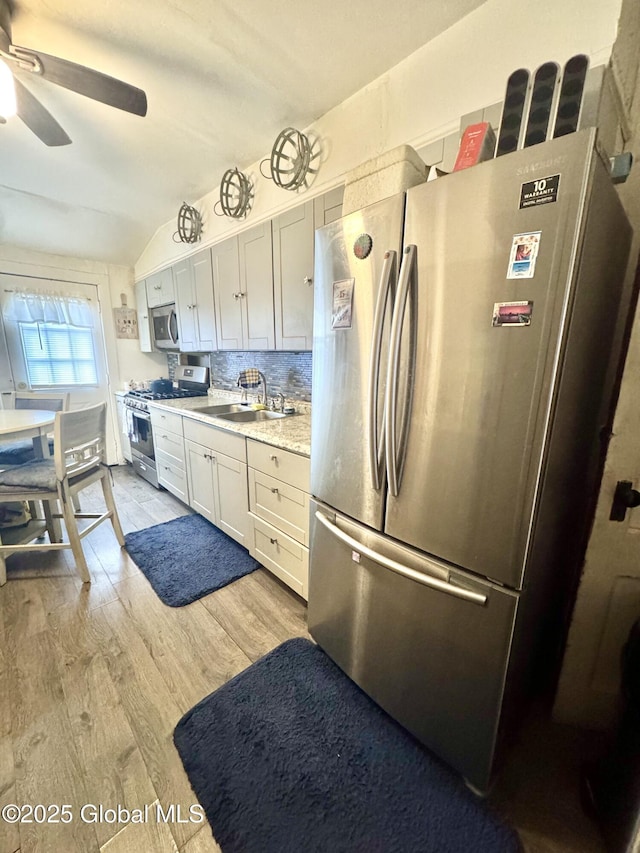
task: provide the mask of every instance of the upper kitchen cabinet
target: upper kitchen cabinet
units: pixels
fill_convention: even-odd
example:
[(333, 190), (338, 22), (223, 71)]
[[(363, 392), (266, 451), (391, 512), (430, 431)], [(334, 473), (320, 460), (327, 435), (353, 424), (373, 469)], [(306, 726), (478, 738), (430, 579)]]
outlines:
[(149, 352), (153, 351), (153, 347), (151, 333), (151, 326), (148, 306), (147, 303), (147, 293), (145, 280), (140, 280), (135, 285), (136, 308), (139, 336), (140, 351), (145, 352)]
[(242, 309), (244, 346), (247, 350), (275, 350), (272, 245), (271, 221), (267, 221), (239, 234), (238, 243), (240, 270), (240, 300)]
[(213, 246), (211, 252), (213, 271), (218, 347), (222, 350), (239, 350), (243, 348), (242, 300), (240, 296), (240, 272), (238, 246), (238, 237), (234, 236)]
[(309, 201), (272, 219), (274, 296), (275, 310), (275, 344), (277, 350), (308, 350), (312, 349), (313, 317), (314, 216), (314, 202)]
[(275, 350), (271, 225), (269, 221), (245, 231), (214, 246), (211, 250), (213, 269), (218, 345), (219, 350)]
[(217, 348), (212, 260), (210, 248), (197, 253), (173, 265), (173, 275), (180, 350), (186, 352), (211, 351)]
[(342, 210), (343, 186), (331, 191), (282, 214), (272, 220), (276, 350), (311, 350), (313, 335), (313, 303), (314, 233), (316, 229), (340, 217)]
[(147, 277), (146, 281), (147, 297), (147, 304), (149, 308), (167, 304), (174, 301), (174, 288), (172, 270), (170, 266)]
[(314, 216), (316, 229), (332, 222), (338, 219), (342, 216), (342, 209), (344, 193), (344, 186), (339, 186), (319, 197), (314, 200)]

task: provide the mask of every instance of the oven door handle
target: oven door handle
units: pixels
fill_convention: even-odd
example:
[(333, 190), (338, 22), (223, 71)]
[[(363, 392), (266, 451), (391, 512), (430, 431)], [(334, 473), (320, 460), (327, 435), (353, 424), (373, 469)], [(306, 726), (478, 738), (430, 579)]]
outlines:
[(137, 409), (133, 407), (128, 407), (131, 411), (133, 416), (138, 418), (147, 422), (151, 422), (150, 413)]

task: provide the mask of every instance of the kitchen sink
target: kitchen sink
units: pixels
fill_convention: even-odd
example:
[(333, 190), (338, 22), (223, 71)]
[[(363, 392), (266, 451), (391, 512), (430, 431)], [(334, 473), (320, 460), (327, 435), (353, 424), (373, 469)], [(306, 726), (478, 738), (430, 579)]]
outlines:
[(287, 417), (284, 413), (265, 410), (244, 410), (242, 411), (233, 411), (226, 413), (221, 413), (215, 416), (221, 419), (233, 422), (256, 422)]
[(223, 403), (225, 404), (221, 404), (194, 408), (193, 411), (202, 414), (214, 416), (230, 413), (254, 413), (244, 404)]

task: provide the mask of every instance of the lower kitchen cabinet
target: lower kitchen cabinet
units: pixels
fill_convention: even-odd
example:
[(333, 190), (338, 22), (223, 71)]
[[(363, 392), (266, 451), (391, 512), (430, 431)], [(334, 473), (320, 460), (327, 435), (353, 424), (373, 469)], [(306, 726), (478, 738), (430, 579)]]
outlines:
[(247, 547), (248, 506), (246, 450), (244, 437), (224, 432), (195, 421), (185, 419), (184, 429), (185, 435), (186, 468), (190, 499), (190, 506), (243, 546)]
[(169, 491), (185, 503), (189, 503), (188, 483), (185, 467), (185, 449), (182, 426), (182, 417), (178, 414), (165, 412), (152, 408), (150, 412), (153, 431), (157, 476), (159, 484)]
[(309, 458), (248, 439), (247, 444), (249, 486), (250, 524), (249, 551), (258, 561), (304, 598), (308, 598), (309, 489)]

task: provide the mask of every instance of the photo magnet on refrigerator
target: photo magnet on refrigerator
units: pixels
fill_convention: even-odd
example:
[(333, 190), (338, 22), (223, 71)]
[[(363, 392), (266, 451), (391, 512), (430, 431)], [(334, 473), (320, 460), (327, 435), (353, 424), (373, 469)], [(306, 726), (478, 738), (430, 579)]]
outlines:
[(493, 327), (521, 327), (530, 326), (533, 307), (533, 301), (518, 301), (520, 302), (500, 303), (494, 303), (492, 323)]
[(507, 279), (533, 278), (535, 270), (535, 266), (539, 248), (541, 235), (541, 231), (514, 235), (511, 248), (507, 275)]

